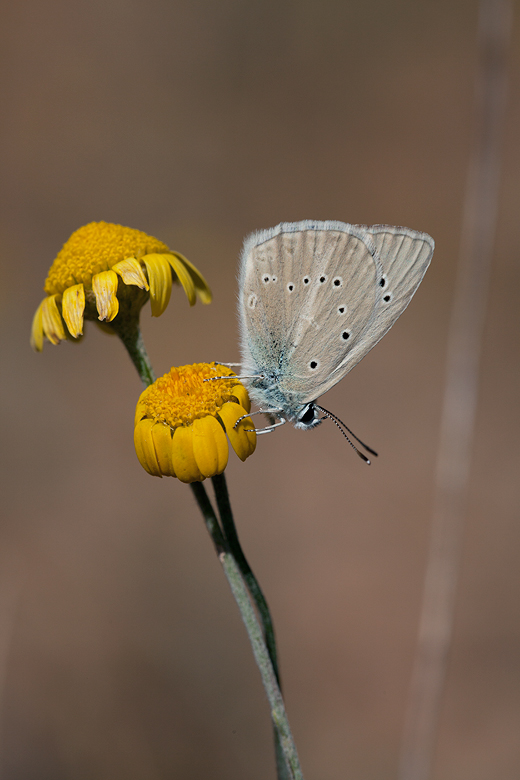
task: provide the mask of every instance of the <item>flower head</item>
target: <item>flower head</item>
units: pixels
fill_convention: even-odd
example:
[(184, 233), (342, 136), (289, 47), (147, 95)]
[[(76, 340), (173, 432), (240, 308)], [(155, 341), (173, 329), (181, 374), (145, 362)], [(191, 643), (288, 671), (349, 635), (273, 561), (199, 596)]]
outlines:
[(255, 451), (256, 435), (252, 421), (247, 415), (250, 410), (250, 401), (246, 390), (229, 368), (215, 363), (202, 363), (175, 368), (157, 380), (142, 393), (137, 404), (135, 419), (134, 440), (137, 455), (144, 469), (154, 476), (174, 476), (184, 482), (200, 481), (225, 471), (228, 459), (228, 444), (226, 433), (235, 452), (243, 461)]
[(191, 306), (195, 303), (197, 293), (203, 303), (211, 302), (211, 293), (205, 280), (196, 268), (182, 255), (169, 249), (165, 244), (141, 231), (106, 222), (93, 222), (74, 232), (58, 254), (49, 271), (44, 287), (46, 295), (36, 312), (32, 323), (31, 345), (38, 351), (42, 350), (45, 336), (52, 344), (57, 344), (69, 334), (75, 339), (82, 335), (84, 319), (100, 320), (110, 324), (120, 312), (137, 318), (146, 300), (151, 299), (152, 316), (160, 316), (168, 305), (173, 281), (182, 284)]

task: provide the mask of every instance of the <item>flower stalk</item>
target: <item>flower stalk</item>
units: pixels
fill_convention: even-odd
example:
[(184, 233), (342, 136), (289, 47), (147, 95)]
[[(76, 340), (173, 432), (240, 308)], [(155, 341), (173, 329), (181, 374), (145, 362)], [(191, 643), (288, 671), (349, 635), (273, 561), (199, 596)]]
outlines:
[(251, 595), (259, 612), (264, 631), (264, 636), (278, 684), (281, 689), (276, 646), (274, 628), (268, 605), (260, 586), (245, 556), (241, 547), (233, 517), (225, 476), (223, 473), (212, 478), (218, 509), (223, 529), (231, 551), (239, 567)]
[[(294, 741), (291, 732), (276, 672), (264, 638), (266, 628), (261, 628), (245, 584), (242, 571), (230, 547), (229, 540), (223, 535), (203, 484), (195, 481), (191, 486), (203, 516), (225, 574), (245, 625), (270, 706), (274, 732), (277, 773), (278, 780), (303, 780), (303, 777)], [(243, 559), (247, 563), (239, 544), (235, 529), (236, 540), (233, 544)], [(268, 607), (262, 594), (263, 601), (271, 624)], [(222, 484), (218, 489), (223, 493)], [(262, 592), (257, 584), (258, 592)]]
[[(223, 473), (212, 478), (219, 513), (225, 536), (231, 552), (238, 566), (261, 619), (263, 636), (278, 688), (281, 693), (281, 685), (277, 659), (277, 653), (274, 628), (269, 608), (260, 586), (242, 550), (233, 517), (226, 480)], [(282, 742), (282, 735), (272, 711), (275, 751), (278, 775), (279, 780), (289, 780), (294, 776), (289, 773)], [(266, 678), (268, 683), (271, 678)]]
[(154, 382), (156, 378), (145, 347), (139, 323), (139, 319), (134, 318), (130, 319), (116, 318), (110, 325), (120, 338), (128, 353), (138, 373), (145, 388)]

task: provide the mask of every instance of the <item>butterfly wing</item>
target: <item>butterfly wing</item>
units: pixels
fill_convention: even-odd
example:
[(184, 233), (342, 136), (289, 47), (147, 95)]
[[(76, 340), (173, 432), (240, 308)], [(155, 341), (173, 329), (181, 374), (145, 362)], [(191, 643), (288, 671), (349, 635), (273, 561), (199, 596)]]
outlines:
[(271, 230), (254, 234), (245, 241), (241, 264), (239, 302), (242, 342), (242, 370), (246, 373), (262, 373), (271, 379), (264, 384), (255, 381), (249, 389), (257, 402), (288, 409), (314, 399), (322, 393), (352, 347), (374, 318), (379, 297), (378, 280), (383, 273), (374, 244), (365, 228), (336, 222), (308, 222), (284, 223)]
[(434, 243), (430, 236), (406, 228), (376, 225), (371, 227), (335, 222), (305, 222), (283, 223), (275, 228), (253, 234), (246, 239), (241, 260), (239, 301), (242, 348), (242, 368), (245, 373), (263, 373), (275, 381), (255, 382), (251, 394), (259, 403), (288, 408), (310, 402), (334, 386), (383, 336), (407, 306), (421, 281), (433, 255)]

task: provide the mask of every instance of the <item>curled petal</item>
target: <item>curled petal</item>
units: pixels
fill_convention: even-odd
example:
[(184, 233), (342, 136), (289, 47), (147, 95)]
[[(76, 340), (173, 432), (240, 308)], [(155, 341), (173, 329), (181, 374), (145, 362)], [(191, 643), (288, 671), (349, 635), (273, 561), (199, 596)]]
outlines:
[(193, 426), (181, 426), (175, 429), (172, 442), (172, 465), (176, 475), (179, 480), (186, 483), (203, 480), (204, 478), (195, 460), (193, 444)]
[(148, 290), (149, 286), (140, 263), (134, 258), (128, 258), (113, 265), (112, 268), (121, 278), (126, 285), (135, 285), (144, 290)]
[(173, 252), (171, 253), (185, 264), (191, 276), (197, 292), (203, 304), (209, 304), (212, 299), (212, 293), (205, 279), (195, 266), (185, 257), (181, 254), (177, 252)]
[(43, 327), (43, 322), (42, 311), (43, 301), (38, 307), (33, 318), (31, 332), (31, 340), (30, 338), (31, 347), (36, 351), (42, 351), (43, 347), (44, 334)]
[(251, 408), (251, 403), (246, 388), (242, 384), (238, 384), (233, 386), (231, 390), (231, 394), (236, 397), (239, 403), (245, 411), (245, 413), (249, 413)]
[(193, 424), (193, 452), (198, 466), (204, 477), (210, 477), (223, 472), (227, 464), (229, 451), (226, 436), (222, 427), (218, 420), (211, 415), (196, 419)]
[(170, 264), (181, 284), (188, 298), (190, 305), (193, 306), (196, 301), (195, 286), (192, 278), (187, 268), (181, 260), (174, 254), (163, 255)]
[(232, 402), (226, 402), (219, 411), (219, 416), (223, 422), (232, 447), (240, 459), (244, 461), (253, 453), (256, 447), (256, 436), (253, 423), (250, 417), (246, 417), (234, 428), (238, 420), (246, 414), (246, 410), (239, 404)]
[(77, 338), (83, 334), (83, 315), (85, 307), (85, 293), (83, 284), (78, 284), (66, 289), (63, 294), (62, 305), (62, 314), (69, 331), (74, 338)]
[(42, 321), (44, 334), (52, 344), (57, 345), (60, 340), (64, 340), (66, 336), (61, 315), (57, 306), (57, 298), (62, 298), (57, 293), (44, 299), (42, 303)]
[(170, 265), (163, 255), (157, 254), (144, 255), (143, 260), (147, 270), (150, 289), (150, 299), (152, 316), (158, 317), (163, 313), (169, 303), (172, 286), (172, 274)]
[(146, 471), (152, 475), (162, 477), (154, 444), (152, 430), (156, 422), (151, 419), (144, 419), (137, 424), (134, 430), (134, 442), (136, 453), (141, 464)]
[(161, 422), (156, 422), (152, 430), (153, 440), (159, 468), (162, 475), (176, 477), (172, 461), (172, 430), (169, 426)]
[(118, 278), (116, 273), (112, 269), (95, 274), (92, 278), (92, 288), (95, 294), (96, 300), (96, 304), (99, 316), (99, 320), (112, 321), (117, 315), (119, 308), (119, 303), (116, 295), (118, 284)]

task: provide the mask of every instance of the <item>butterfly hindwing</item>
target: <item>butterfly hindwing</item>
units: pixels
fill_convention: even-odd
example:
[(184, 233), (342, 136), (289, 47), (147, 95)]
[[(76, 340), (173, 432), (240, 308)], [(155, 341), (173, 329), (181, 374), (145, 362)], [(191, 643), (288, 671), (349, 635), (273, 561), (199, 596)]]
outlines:
[(354, 348), (348, 353), (332, 377), (328, 389), (338, 381), (356, 365), (378, 342), (386, 333), (406, 308), (417, 289), (429, 265), (434, 249), (433, 239), (427, 234), (401, 227), (376, 225), (365, 228), (367, 235), (374, 243), (382, 273), (377, 281), (379, 293), (374, 317), (361, 334)]

